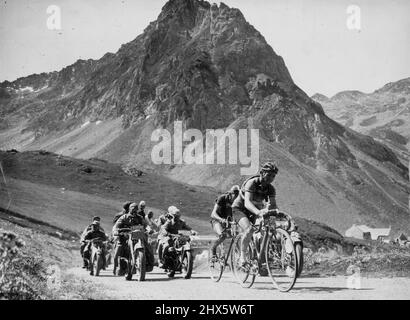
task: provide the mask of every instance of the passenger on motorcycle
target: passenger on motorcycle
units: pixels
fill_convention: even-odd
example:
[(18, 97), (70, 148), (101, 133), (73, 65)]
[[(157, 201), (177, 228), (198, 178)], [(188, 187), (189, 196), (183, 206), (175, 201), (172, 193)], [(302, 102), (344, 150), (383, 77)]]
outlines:
[[(107, 236), (101, 229), (98, 221), (94, 221), (91, 225), (91, 230), (90, 230), (86, 233), (84, 237), (84, 241), (86, 245), (84, 249), (84, 253), (83, 257), (87, 257), (90, 253), (91, 245), (91, 240), (96, 239), (100, 239), (103, 241), (107, 241), (108, 237)], [(105, 249), (103, 245), (103, 256), (102, 254), (103, 260), (103, 270), (105, 270), (106, 266), (106, 265)], [(86, 259), (83, 260), (86, 261)]]
[[(162, 214), (156, 219), (156, 223), (159, 229), (160, 230), (162, 226), (163, 225), (165, 224), (167, 220), (171, 219), (171, 214), (170, 216), (169, 211), (167, 211)], [(168, 208), (168, 210), (173, 207), (174, 206), (172, 206)]]
[(145, 219), (146, 216), (145, 211), (146, 204), (145, 201), (140, 201), (139, 206), (138, 204), (138, 209), (137, 214), (141, 216)]
[(159, 231), (159, 227), (158, 226), (155, 222), (153, 218), (154, 214), (152, 210), (150, 210), (147, 215), (146, 218), (147, 227), (149, 230), (149, 234), (154, 233)]
[(211, 214), (211, 221), (212, 227), (215, 232), (218, 236), (218, 239), (212, 244), (211, 251), (212, 257), (215, 257), (217, 248), (226, 238), (227, 234), (226, 235), (225, 228), (230, 227), (227, 223), (227, 219), (232, 217), (232, 210), (231, 206), (234, 201), (239, 194), (240, 189), (238, 185), (234, 185), (228, 192), (220, 196), (216, 199), (215, 204), (213, 210)]
[[(233, 215), (234, 215), (243, 231), (241, 242), (241, 250), (240, 263), (245, 266), (246, 262), (246, 252), (250, 241), (253, 235), (253, 229), (252, 227), (258, 217), (262, 217), (270, 211), (274, 211), (278, 217), (281, 215), (276, 204), (276, 191), (272, 184), (272, 183), (279, 170), (274, 162), (267, 162), (261, 167), (259, 175), (247, 179), (242, 185), (239, 195), (235, 200), (232, 206)], [(264, 208), (266, 203), (269, 203), (268, 208)]]
[(159, 262), (159, 267), (164, 269), (164, 261), (163, 257), (168, 251), (169, 247), (173, 245), (172, 241), (171, 234), (176, 235), (181, 230), (186, 230), (191, 231), (192, 236), (198, 234), (191, 227), (187, 225), (185, 221), (181, 219), (181, 215), (179, 209), (174, 206), (168, 208), (169, 219), (162, 225), (158, 238), (159, 244), (158, 248)]
[[(101, 218), (97, 216), (96, 216), (92, 218), (92, 223), (85, 228), (82, 233), (80, 237), (80, 251), (81, 257), (83, 257), (84, 251), (85, 248), (87, 244), (84, 240), (85, 235), (93, 228), (94, 221), (96, 224), (101, 231), (104, 232), (104, 230), (101, 226), (100, 224)], [(83, 264), (83, 268), (87, 268), (87, 260), (83, 259), (84, 263)]]
[(113, 223), (115, 224), (119, 218), (127, 213), (128, 213), (129, 209), (129, 206), (133, 203), (130, 201), (126, 201), (123, 205), (123, 210), (115, 215), (114, 220), (113, 218)]

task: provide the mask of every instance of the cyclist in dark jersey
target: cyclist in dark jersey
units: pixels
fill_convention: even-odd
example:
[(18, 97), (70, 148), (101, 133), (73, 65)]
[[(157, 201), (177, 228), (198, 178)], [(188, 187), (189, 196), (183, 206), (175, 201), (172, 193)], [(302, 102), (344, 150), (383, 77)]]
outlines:
[(211, 221), (212, 227), (215, 232), (218, 236), (218, 238), (213, 244), (211, 248), (211, 253), (214, 258), (216, 256), (216, 252), (217, 246), (221, 244), (226, 238), (225, 226), (228, 218), (232, 218), (232, 204), (238, 195), (240, 190), (239, 186), (235, 185), (230, 190), (230, 191), (218, 197), (215, 202), (214, 208), (211, 214)]
[[(279, 216), (280, 214), (276, 202), (276, 191), (272, 184), (273, 181), (278, 172), (278, 169), (275, 163), (267, 162), (261, 167), (259, 175), (250, 178), (245, 181), (242, 186), (239, 195), (234, 202), (232, 206), (233, 214), (238, 221), (239, 225), (243, 231), (241, 246), (241, 256), (240, 260), (241, 264), (245, 264), (246, 250), (253, 235), (253, 230), (252, 226), (258, 217), (262, 217), (269, 212), (275, 212)], [(266, 207), (267, 202), (269, 204), (267, 208)]]

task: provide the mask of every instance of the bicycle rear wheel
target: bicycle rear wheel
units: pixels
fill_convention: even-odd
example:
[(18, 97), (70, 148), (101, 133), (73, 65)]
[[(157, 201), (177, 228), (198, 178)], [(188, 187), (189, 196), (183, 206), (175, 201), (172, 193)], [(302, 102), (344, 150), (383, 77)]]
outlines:
[(225, 256), (223, 243), (216, 248), (216, 256), (212, 258), (212, 253), (210, 249), (209, 251), (208, 266), (212, 280), (216, 282), (219, 282), (222, 277), (224, 271), (225, 265)]
[[(232, 271), (236, 279), (241, 286), (245, 288), (248, 288), (252, 286), (254, 282), (256, 277), (256, 273), (251, 273), (252, 269), (250, 266), (246, 267), (242, 267), (240, 263), (241, 245), (241, 239), (242, 239), (241, 235), (237, 235), (234, 240), (231, 256), (231, 261)], [(252, 241), (248, 248), (245, 259), (251, 264), (255, 258), (255, 251), (253, 248), (253, 243)]]
[(265, 251), (265, 256), (268, 272), (274, 286), (281, 292), (287, 292), (292, 289), (296, 281), (297, 275), (297, 259), (294, 245), (288, 233), (284, 230), (279, 228), (275, 230), (275, 235), (270, 235)]

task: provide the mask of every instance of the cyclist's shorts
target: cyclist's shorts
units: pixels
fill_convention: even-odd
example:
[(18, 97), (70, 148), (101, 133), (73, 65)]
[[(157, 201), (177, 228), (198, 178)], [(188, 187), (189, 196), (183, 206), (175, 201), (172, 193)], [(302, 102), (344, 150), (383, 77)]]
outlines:
[(256, 220), (257, 217), (247, 209), (242, 209), (234, 207), (233, 206), (232, 211), (234, 219), (238, 221), (243, 218), (245, 217), (253, 224), (255, 224)]

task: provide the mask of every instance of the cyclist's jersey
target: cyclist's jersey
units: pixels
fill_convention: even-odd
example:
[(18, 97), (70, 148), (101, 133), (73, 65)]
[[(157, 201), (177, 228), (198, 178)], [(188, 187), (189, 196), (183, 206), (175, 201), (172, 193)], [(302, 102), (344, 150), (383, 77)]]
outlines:
[(232, 217), (232, 210), (231, 195), (228, 193), (224, 193), (226, 194), (221, 195), (216, 199), (216, 203), (219, 207), (220, 208), (219, 212), (217, 212), (219, 216), (223, 219), (227, 219), (228, 217)]
[[(239, 196), (237, 197), (232, 205), (232, 209), (237, 209), (249, 215), (253, 215), (245, 206), (245, 192), (249, 192), (253, 194), (253, 199), (252, 203), (259, 209), (261, 209), (265, 206), (264, 201), (268, 201), (271, 197), (275, 200), (276, 193), (275, 188), (270, 184), (263, 186), (261, 180), (260, 176), (252, 177), (245, 181), (241, 188)], [(277, 209), (276, 200), (271, 204), (272, 209)]]

